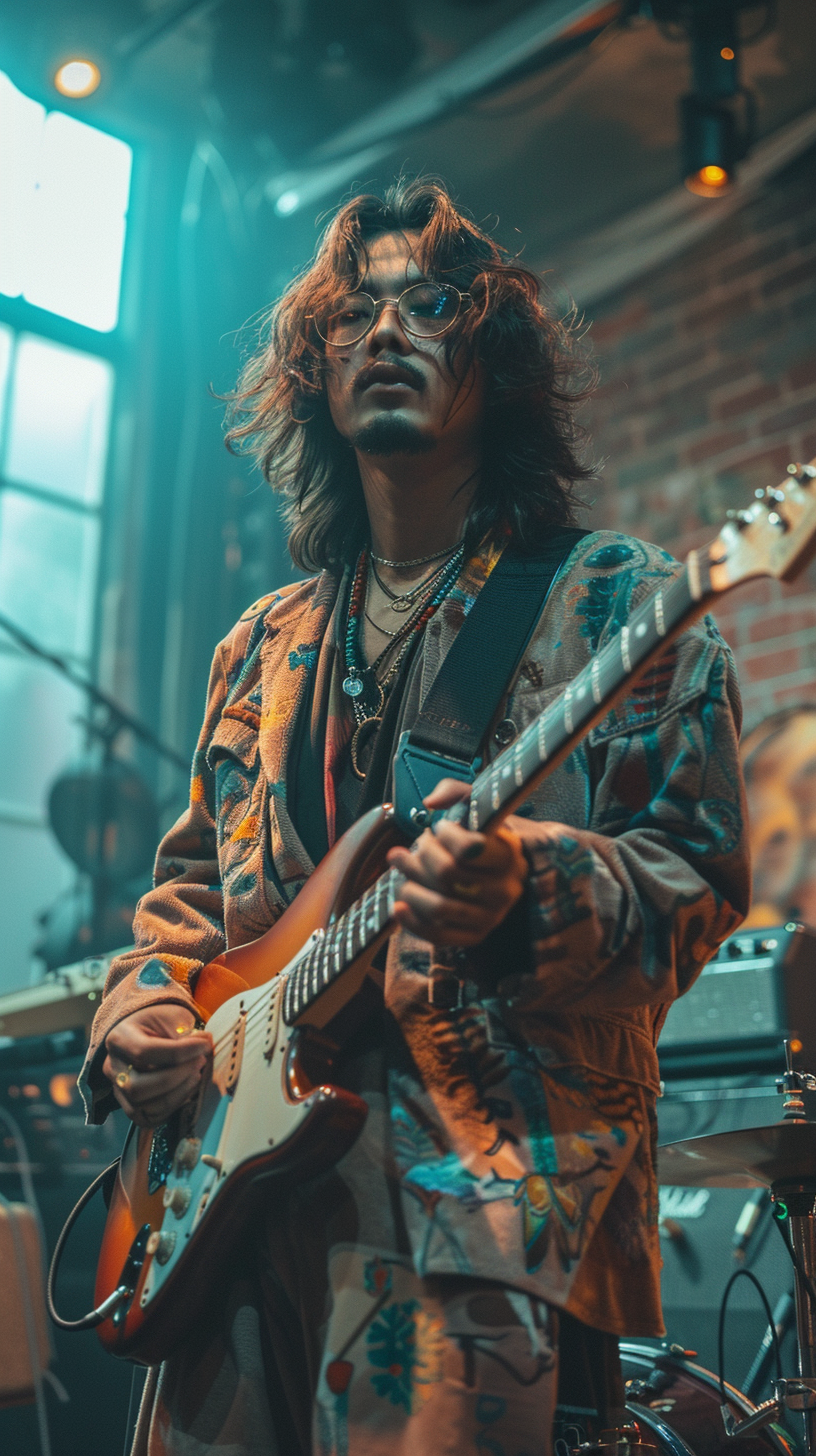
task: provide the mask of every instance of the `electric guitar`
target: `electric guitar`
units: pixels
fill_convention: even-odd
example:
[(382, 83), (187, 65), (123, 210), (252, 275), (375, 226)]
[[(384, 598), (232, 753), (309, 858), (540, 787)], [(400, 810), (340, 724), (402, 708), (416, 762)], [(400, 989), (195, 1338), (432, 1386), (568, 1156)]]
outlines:
[[(259, 1198), (332, 1166), (351, 1146), (367, 1116), (363, 1099), (331, 1083), (331, 1057), (368, 997), (381, 994), (382, 976), (371, 964), (394, 928), (391, 914), (403, 881), (398, 871), (383, 868), (385, 851), (401, 838), (388, 804), (366, 813), (336, 844), (277, 923), (257, 941), (225, 952), (201, 971), (195, 993), (215, 1043), (211, 1072), (195, 1104), (155, 1131), (130, 1129), (115, 1178), (97, 1272), (96, 1299), (100, 1339), (110, 1352), (147, 1364), (165, 1358), (201, 1319), (228, 1251), (237, 1245)], [(788, 479), (730, 517), (714, 542), (690, 553), (680, 573), (653, 593), (565, 689), (475, 780), (468, 801), (445, 812), (476, 832), (494, 826), (521, 804), (683, 629), (722, 593), (756, 576), (793, 579), (816, 550), (816, 460), (806, 467), (791, 466)]]

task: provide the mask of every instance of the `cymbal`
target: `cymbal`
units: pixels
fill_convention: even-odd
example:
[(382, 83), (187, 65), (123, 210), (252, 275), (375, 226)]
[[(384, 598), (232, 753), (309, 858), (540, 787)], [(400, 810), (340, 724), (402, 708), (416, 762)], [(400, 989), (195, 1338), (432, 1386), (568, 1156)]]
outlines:
[(734, 1188), (768, 1186), (780, 1180), (794, 1180), (801, 1177), (816, 1177), (816, 1123), (791, 1121), (693, 1138), (664, 1145), (658, 1149), (658, 1182), (663, 1185)]

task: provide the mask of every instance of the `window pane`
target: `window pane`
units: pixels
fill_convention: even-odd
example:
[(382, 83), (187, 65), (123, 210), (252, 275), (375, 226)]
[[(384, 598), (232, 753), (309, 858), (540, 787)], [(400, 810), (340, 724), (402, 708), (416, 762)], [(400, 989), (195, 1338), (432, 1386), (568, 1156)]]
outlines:
[(2, 222), (0, 229), (0, 292), (12, 297), (20, 295), (24, 289), (28, 241), (31, 233), (31, 214), (35, 198), (35, 188), (45, 113), (44, 107), (25, 96), (14, 87), (6, 75), (0, 72), (0, 215)]
[(6, 479), (46, 488), (91, 505), (99, 504), (103, 488), (113, 370), (107, 361), (31, 336), (21, 336), (16, 354), (7, 440), (2, 470)]
[(118, 320), (120, 280), (132, 156), (131, 149), (122, 141), (55, 111), (46, 116), (36, 198), (31, 216), (32, 230), (24, 296), (29, 302), (101, 331), (113, 330)]
[(13, 297), (22, 294), (31, 303), (101, 331), (113, 330), (118, 320), (120, 280), (133, 151), (124, 142), (60, 112), (45, 113), (44, 108), (23, 95), (0, 72), (0, 291)]
[[(75, 879), (75, 871), (48, 829), (31, 827), (34, 822), (46, 823), (47, 792), (53, 779), (81, 750), (84, 734), (75, 720), (86, 711), (86, 696), (43, 664), (15, 654), (0, 653), (0, 882), (3, 888), (3, 956), (0, 965), (0, 994), (28, 982), (31, 947), (42, 934), (36, 916), (52, 904)], [(19, 822), (29, 816), (29, 824)]]
[(46, 665), (30, 657), (8, 652), (0, 652), (0, 805), (36, 812), (45, 823), (47, 790), (52, 780), (82, 749), (84, 734), (76, 720), (87, 713), (87, 701), (84, 694)]
[(0, 610), (52, 650), (85, 656), (90, 648), (99, 536), (98, 519), (38, 501), (7, 488), (0, 494)]
[(11, 330), (0, 324), (0, 459), (2, 459), (2, 448), (3, 440), (2, 436), (5, 413), (6, 394), (8, 382), (13, 336)]

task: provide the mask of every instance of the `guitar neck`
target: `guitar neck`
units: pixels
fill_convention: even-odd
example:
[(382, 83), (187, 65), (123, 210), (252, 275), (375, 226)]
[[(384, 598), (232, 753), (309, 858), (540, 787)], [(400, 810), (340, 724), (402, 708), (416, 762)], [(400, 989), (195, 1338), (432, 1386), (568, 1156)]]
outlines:
[[(691, 553), (679, 574), (652, 594), (544, 712), (474, 780), (469, 801), (447, 811), (445, 817), (482, 832), (510, 814), (555, 767), (560, 764), (642, 672), (706, 605), (713, 593), (709, 549)], [(389, 869), (325, 931), (289, 975), (283, 1005), (284, 1020), (291, 1026), (347, 967), (387, 932), (403, 880), (398, 871)]]

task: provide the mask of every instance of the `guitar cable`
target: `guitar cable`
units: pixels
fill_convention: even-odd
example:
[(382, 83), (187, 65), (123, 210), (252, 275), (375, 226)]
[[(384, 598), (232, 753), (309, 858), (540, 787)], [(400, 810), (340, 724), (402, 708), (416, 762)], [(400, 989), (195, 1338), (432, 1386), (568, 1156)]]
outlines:
[(67, 1239), (78, 1217), (105, 1180), (113, 1175), (119, 1164), (118, 1157), (95, 1178), (82, 1194), (63, 1225), (55, 1247), (48, 1273), (46, 1288), (46, 1297), (49, 1316), (59, 1329), (71, 1332), (77, 1332), (94, 1328), (105, 1320), (122, 1297), (119, 1289), (115, 1290), (102, 1304), (77, 1320), (66, 1320), (57, 1313), (54, 1300), (56, 1279)]

